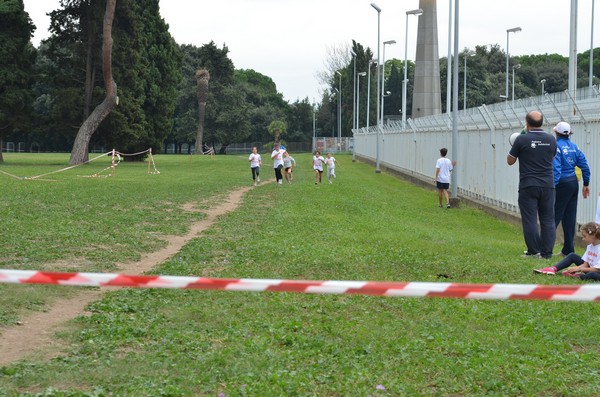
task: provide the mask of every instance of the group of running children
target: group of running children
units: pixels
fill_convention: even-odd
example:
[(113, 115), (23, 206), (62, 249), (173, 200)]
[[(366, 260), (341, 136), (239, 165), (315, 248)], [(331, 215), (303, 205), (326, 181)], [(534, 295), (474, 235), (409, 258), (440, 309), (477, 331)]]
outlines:
[[(561, 275), (586, 280), (600, 281), (600, 224), (589, 222), (580, 229), (583, 240), (588, 246), (582, 257), (575, 253), (568, 254), (554, 266), (533, 270), (538, 274), (554, 275), (562, 271)], [(450, 209), (450, 203), (447, 191), (448, 191), (450, 175), (456, 163), (446, 158), (447, 150), (443, 147), (440, 151), (441, 157), (437, 160), (435, 180), (438, 193), (438, 205), (442, 208), (442, 198), (446, 198), (446, 207)], [(286, 179), (290, 185), (293, 179), (292, 169), (296, 164), (295, 160), (282, 145), (276, 144), (271, 155), (277, 183), (281, 186), (283, 179), (282, 168)], [(321, 183), (324, 163), (327, 167), (329, 184), (332, 184), (332, 179), (336, 177), (335, 170), (337, 160), (328, 152), (325, 159), (319, 151), (315, 151), (313, 158), (313, 167), (315, 174), (315, 184)], [(257, 147), (253, 147), (249, 157), (254, 187), (261, 181), (259, 175), (262, 162)]]
[[(271, 154), (277, 185), (282, 185), (284, 177), (290, 185), (293, 179), (293, 169), (296, 165), (296, 161), (281, 144), (275, 144), (274, 148)], [(333, 183), (333, 179), (336, 178), (335, 170), (337, 161), (331, 153), (327, 153), (326, 158), (321, 155), (320, 151), (315, 151), (313, 158), (313, 169), (315, 173), (315, 185), (322, 182), (323, 167), (326, 165), (329, 185)], [(248, 159), (252, 173), (253, 185), (256, 186), (260, 183), (260, 168), (262, 165), (262, 159), (257, 147), (253, 147)]]

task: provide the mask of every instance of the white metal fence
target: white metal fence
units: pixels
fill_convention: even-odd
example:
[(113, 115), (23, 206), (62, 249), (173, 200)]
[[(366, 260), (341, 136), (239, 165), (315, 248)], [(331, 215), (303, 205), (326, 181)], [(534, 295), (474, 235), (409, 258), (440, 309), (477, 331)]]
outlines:
[(353, 150), (353, 139), (349, 137), (343, 137), (339, 138), (335, 137), (313, 137), (312, 146), (312, 152), (319, 150), (322, 154), (330, 152), (332, 153), (349, 152)]
[[(582, 224), (594, 220), (596, 209), (596, 196), (600, 191), (600, 93), (597, 87), (578, 89), (575, 101), (568, 92), (558, 93), (506, 102), (458, 111), (458, 153), (449, 152), (448, 156), (458, 162), (455, 169), (458, 195), (476, 199), (489, 205), (518, 213), (518, 164), (509, 167), (505, 161), (510, 148), (508, 136), (523, 129), (526, 112), (539, 109), (545, 117), (544, 129), (550, 133), (557, 122), (566, 121), (570, 123), (574, 132), (571, 138), (585, 154), (591, 169), (590, 198), (584, 201), (580, 198), (578, 206), (578, 222)], [(353, 130), (355, 155), (375, 162), (377, 155), (376, 150), (378, 136), (380, 140), (379, 160), (382, 166), (425, 181), (432, 181), (435, 174), (435, 163), (441, 147), (452, 148), (452, 114), (442, 114), (415, 119), (409, 119), (405, 129), (399, 122), (392, 122), (383, 126), (379, 135), (377, 126)]]

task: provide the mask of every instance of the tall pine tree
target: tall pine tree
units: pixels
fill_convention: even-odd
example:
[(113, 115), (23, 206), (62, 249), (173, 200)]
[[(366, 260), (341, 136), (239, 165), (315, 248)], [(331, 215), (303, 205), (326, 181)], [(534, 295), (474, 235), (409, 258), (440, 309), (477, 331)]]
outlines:
[[(0, 147), (4, 136), (29, 128), (33, 95), (31, 85), (33, 79), (32, 70), (35, 60), (36, 52), (30, 42), (35, 27), (29, 16), (24, 10), (23, 0), (8, 0), (0, 2), (0, 57), (1, 61), (0, 66)], [(3, 159), (0, 149), (0, 163)]]

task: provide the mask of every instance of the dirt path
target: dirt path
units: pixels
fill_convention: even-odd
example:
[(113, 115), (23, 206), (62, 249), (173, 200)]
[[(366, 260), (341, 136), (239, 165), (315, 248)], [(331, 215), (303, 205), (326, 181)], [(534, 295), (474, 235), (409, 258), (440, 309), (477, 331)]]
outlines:
[[(43, 358), (50, 358), (60, 352), (62, 345), (52, 337), (68, 321), (85, 312), (85, 307), (92, 302), (101, 298), (106, 289), (98, 290), (85, 290), (70, 298), (57, 301), (46, 311), (33, 313), (23, 318), (19, 325), (0, 330), (0, 366), (9, 364), (34, 354)], [(251, 189), (246, 187), (232, 192), (223, 203), (206, 211), (206, 218), (191, 225), (189, 232), (182, 236), (171, 236), (165, 239), (168, 243), (166, 247), (156, 252), (143, 255), (138, 262), (118, 264), (120, 274), (140, 274), (150, 270), (174, 255), (181, 250), (186, 243), (214, 224), (219, 216), (237, 209), (241, 202), (242, 196)]]

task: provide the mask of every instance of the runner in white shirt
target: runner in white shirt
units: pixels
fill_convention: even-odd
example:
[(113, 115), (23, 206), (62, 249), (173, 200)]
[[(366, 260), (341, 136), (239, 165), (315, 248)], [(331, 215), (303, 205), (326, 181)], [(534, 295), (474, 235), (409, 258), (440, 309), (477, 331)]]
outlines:
[(314, 156), (313, 157), (313, 168), (315, 171), (315, 184), (321, 183), (322, 179), (323, 166), (323, 162), (326, 160), (321, 156), (320, 151), (316, 151)]
[(274, 162), (273, 166), (275, 173), (277, 184), (281, 186), (283, 178), (281, 171), (283, 167), (283, 154), (285, 150), (281, 148), (279, 143), (276, 143), (271, 155), (271, 158)]
[(296, 166), (296, 162), (294, 158), (288, 154), (290, 153), (286, 151), (285, 151), (283, 155), (284, 176), (290, 185), (293, 179), (292, 168), (292, 163), (294, 167)]
[(261, 157), (258, 153), (257, 147), (253, 147), (252, 152), (249, 156), (249, 160), (252, 173), (252, 177), (254, 185), (255, 187), (259, 182), (260, 184), (260, 179), (259, 175), (260, 171), (260, 166), (262, 166), (262, 161)]
[(327, 166), (328, 174), (328, 178), (329, 184), (332, 184), (332, 178), (336, 178), (335, 170), (336, 164), (336, 160), (332, 155), (332, 153), (327, 153), (326, 157), (325, 162)]

